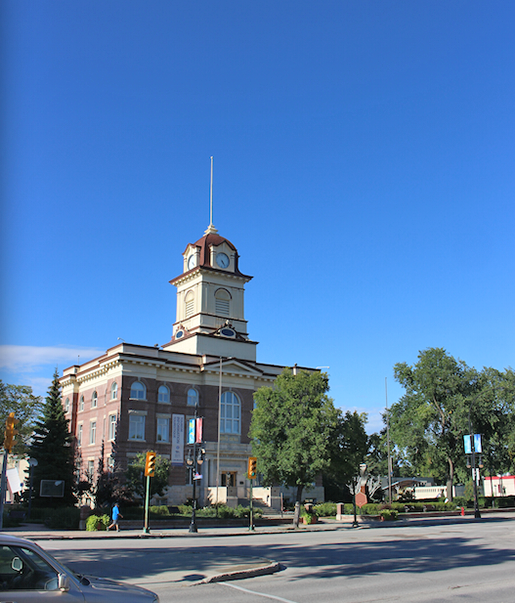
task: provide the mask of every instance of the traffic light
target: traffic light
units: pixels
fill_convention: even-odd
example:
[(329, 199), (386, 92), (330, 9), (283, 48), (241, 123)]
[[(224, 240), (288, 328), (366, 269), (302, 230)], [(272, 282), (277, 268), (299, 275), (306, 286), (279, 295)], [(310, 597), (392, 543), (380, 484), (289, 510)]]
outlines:
[(6, 426), (4, 442), (4, 448), (10, 453), (13, 445), (13, 441), (15, 436), (18, 432), (14, 427), (17, 422), (15, 418), (15, 413), (11, 412), (6, 420)]
[(248, 479), (256, 479), (257, 473), (257, 458), (255, 457), (249, 457), (248, 460)]
[(154, 477), (155, 473), (156, 457), (156, 453), (154, 452), (150, 452), (150, 451), (146, 453), (145, 470), (144, 475), (150, 477)]

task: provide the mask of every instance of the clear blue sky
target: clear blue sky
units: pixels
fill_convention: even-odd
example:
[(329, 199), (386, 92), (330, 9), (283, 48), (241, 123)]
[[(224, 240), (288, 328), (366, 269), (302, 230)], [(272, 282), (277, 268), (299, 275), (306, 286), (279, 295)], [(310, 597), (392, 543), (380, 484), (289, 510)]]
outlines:
[(56, 365), (61, 369), (124, 341), (152, 345), (169, 341), (175, 316), (175, 289), (167, 282), (181, 272), (184, 247), (202, 236), (209, 222), (209, 157), (214, 156), (214, 225), (239, 248), (241, 271), (254, 276), (246, 291), (246, 313), (251, 338), (258, 341), (258, 361), (290, 365), (329, 366), (331, 393), (338, 407), (369, 412), (369, 431), (379, 430), (387, 377), (390, 403), (403, 393), (392, 377), (395, 362), (415, 363), (420, 350), (437, 345), (475, 367), (514, 367), (515, 7), (514, 1), (439, 0), (233, 1), (2, 0), (2, 250), (1, 377), (5, 382), (31, 384), (37, 393), (45, 393)]

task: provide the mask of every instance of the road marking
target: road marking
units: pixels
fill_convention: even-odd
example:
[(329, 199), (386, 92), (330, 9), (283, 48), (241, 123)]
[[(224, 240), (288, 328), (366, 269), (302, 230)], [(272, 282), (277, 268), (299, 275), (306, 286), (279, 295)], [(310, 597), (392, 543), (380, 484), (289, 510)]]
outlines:
[(230, 587), (247, 593), (283, 602), (284, 603), (298, 603), (293, 601), (280, 597), (251, 590), (244, 588), (228, 582), (220, 582), (218, 584)]

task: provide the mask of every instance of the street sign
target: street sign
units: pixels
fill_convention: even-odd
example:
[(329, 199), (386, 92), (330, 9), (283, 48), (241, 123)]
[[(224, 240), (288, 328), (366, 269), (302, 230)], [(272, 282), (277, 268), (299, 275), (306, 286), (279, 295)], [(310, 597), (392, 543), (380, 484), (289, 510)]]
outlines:
[(365, 493), (360, 491), (356, 495), (356, 505), (360, 508), (369, 502)]

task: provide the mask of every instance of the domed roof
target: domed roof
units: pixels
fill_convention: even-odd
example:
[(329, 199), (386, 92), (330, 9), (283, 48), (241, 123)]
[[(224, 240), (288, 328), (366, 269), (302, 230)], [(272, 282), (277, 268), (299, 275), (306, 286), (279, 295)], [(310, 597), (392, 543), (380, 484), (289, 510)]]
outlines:
[(210, 269), (219, 270), (218, 266), (211, 266), (211, 247), (219, 247), (224, 244), (234, 251), (234, 274), (251, 278), (240, 272), (238, 265), (239, 255), (236, 248), (232, 242), (218, 234), (215, 228), (211, 224), (203, 237), (202, 237), (194, 243), (187, 246), (185, 253), (189, 247), (195, 247), (199, 250), (198, 255), (198, 263), (196, 267), (208, 268)]

